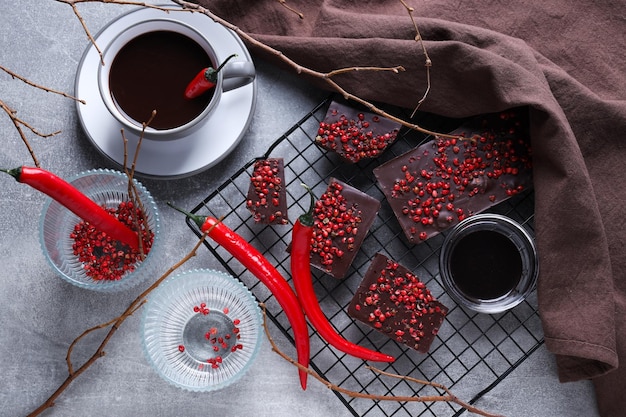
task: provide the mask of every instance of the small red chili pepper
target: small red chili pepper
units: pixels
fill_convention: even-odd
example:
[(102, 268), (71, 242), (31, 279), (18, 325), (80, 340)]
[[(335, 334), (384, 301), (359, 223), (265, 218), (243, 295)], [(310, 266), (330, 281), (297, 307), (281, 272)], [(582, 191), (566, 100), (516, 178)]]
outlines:
[(134, 250), (139, 250), (139, 235), (110, 214), (102, 207), (96, 203), (69, 183), (52, 173), (40, 168), (23, 166), (13, 169), (4, 169), (0, 170), (14, 177), (18, 182), (26, 184), (44, 193), (102, 232), (107, 233), (111, 238), (127, 245)]
[(395, 357), (369, 349), (351, 342), (342, 337), (334, 328), (328, 320), (321, 308), (314, 290), (311, 272), (310, 259), (311, 242), (313, 234), (314, 218), (313, 213), (315, 202), (314, 196), (310, 189), (305, 186), (311, 196), (311, 204), (308, 212), (300, 216), (293, 226), (291, 248), (291, 272), (296, 292), (307, 317), (320, 336), (337, 349), (358, 358), (380, 362), (393, 362)]
[[(310, 347), (307, 323), (301, 306), (295, 293), (288, 283), (270, 262), (253, 246), (243, 238), (214, 217), (208, 216), (200, 216), (187, 212), (168, 203), (168, 205), (184, 214), (196, 223), (201, 230), (230, 253), (234, 257), (265, 285), (272, 293), (283, 309), (292, 327), (298, 359), (298, 363), (307, 369), (309, 365)], [(307, 371), (299, 369), (300, 381), (303, 390), (306, 390), (307, 378)]]
[(184, 94), (185, 98), (190, 100), (200, 96), (214, 87), (217, 82), (217, 77), (219, 72), (231, 58), (238, 56), (236, 54), (232, 54), (216, 69), (210, 67), (202, 69), (187, 86)]

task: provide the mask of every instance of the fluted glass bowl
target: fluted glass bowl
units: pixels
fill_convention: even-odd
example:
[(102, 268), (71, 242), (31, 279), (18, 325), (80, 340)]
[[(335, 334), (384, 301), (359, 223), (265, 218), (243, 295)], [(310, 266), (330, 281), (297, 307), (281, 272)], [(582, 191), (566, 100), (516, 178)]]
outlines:
[[(154, 240), (150, 250), (144, 260), (135, 263), (133, 271), (127, 271), (118, 279), (95, 279), (86, 272), (84, 265), (73, 252), (74, 239), (69, 236), (81, 219), (66, 208), (51, 198), (47, 199), (44, 205), (39, 224), (41, 247), (46, 258), (53, 269), (60, 277), (74, 285), (86, 289), (105, 292), (119, 291), (130, 288), (156, 273), (161, 245), (160, 239), (162, 230), (158, 209), (149, 191), (137, 181), (133, 180), (144, 209), (149, 229), (154, 233)], [(128, 177), (122, 172), (105, 169), (98, 169), (83, 172), (67, 181), (97, 203), (108, 208), (117, 208), (121, 202), (129, 200), (128, 191)]]
[(191, 391), (203, 392), (221, 389), (239, 380), (247, 371), (257, 356), (261, 344), (262, 318), (260, 308), (255, 298), (243, 284), (228, 274), (208, 269), (199, 269), (181, 273), (167, 279), (157, 287), (149, 297), (143, 313), (141, 326), (144, 353), (149, 363), (162, 378), (177, 387)]
[[(455, 226), (445, 239), (440, 254), (440, 275), (447, 293), (462, 306), (481, 313), (495, 314), (504, 312), (520, 304), (535, 288), (539, 270), (538, 257), (534, 240), (521, 224), (503, 215), (482, 213), (467, 218)], [(459, 281), (455, 275), (455, 259), (465, 258), (456, 269), (456, 274), (467, 277), (472, 276), (472, 280)], [(485, 248), (490, 248), (489, 253), (485, 253)], [(482, 242), (476, 239), (479, 235)]]

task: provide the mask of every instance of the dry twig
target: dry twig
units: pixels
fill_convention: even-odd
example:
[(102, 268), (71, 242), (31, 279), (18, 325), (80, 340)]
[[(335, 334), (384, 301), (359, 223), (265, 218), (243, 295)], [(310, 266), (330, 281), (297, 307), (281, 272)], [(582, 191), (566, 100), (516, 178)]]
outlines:
[[(457, 138), (457, 136), (439, 133), (424, 128), (416, 124), (390, 114), (379, 108), (372, 103), (353, 94), (348, 92), (332, 79), (336, 72), (319, 72), (300, 65), (279, 51), (259, 41), (251, 35), (245, 32), (236, 26), (216, 15), (206, 8), (200, 5), (183, 0), (171, 0), (175, 3), (186, 9), (204, 14), (216, 22), (230, 29), (236, 33), (244, 40), (277, 57), (290, 67), (294, 69), (297, 74), (303, 74), (323, 80), (329, 87), (333, 91), (343, 96), (345, 99), (354, 101), (362, 105), (370, 111), (387, 118), (393, 120), (410, 129), (415, 130), (428, 135), (444, 137)], [(340, 70), (341, 72), (365, 70), (364, 69), (380, 71), (380, 67), (353, 67)], [(395, 67), (384, 70), (397, 71), (405, 70), (401, 67)]]
[[(128, 165), (128, 141), (122, 128), (121, 133), (124, 151), (123, 156), (123, 166), (124, 172), (128, 178), (128, 193), (130, 201), (134, 204), (138, 206), (142, 213), (146, 212), (138, 192), (136, 185), (133, 180), (136, 168), (137, 159), (140, 151), (146, 128), (153, 120), (157, 113), (157, 111), (153, 110), (150, 117), (147, 122), (142, 122), (142, 130), (137, 143), (132, 164), (129, 170)], [(141, 229), (137, 215), (133, 210), (134, 223), (137, 231), (141, 231)], [(139, 238), (139, 249), (142, 259), (145, 257), (143, 245), (144, 243), (142, 238)], [(143, 217), (144, 230), (149, 230), (148, 220), (144, 215)]]
[(270, 334), (267, 318), (266, 306), (262, 303), (260, 304), (263, 314), (263, 325), (265, 333), (273, 351), (286, 361), (306, 372), (329, 389), (352, 398), (368, 399), (376, 401), (415, 402), (423, 403), (434, 402), (445, 402), (454, 403), (464, 408), (468, 411), (486, 417), (504, 417), (504, 416), (487, 412), (461, 400), (451, 393), (449, 389), (441, 384), (386, 372), (371, 366), (367, 366), (368, 369), (381, 375), (393, 378), (400, 379), (417, 384), (431, 387), (444, 392), (444, 394), (427, 396), (402, 396), (374, 394), (349, 390), (330, 382), (313, 370), (302, 365), (285, 353), (280, 350)]
[(72, 100), (80, 102), (82, 104), (86, 104), (86, 102), (64, 92), (49, 88), (45, 86), (36, 83), (16, 73), (1, 65), (0, 64), (0, 69), (10, 75), (12, 78), (17, 79), (31, 86), (42, 90), (51, 93), (63, 96), (63, 97), (72, 99)]
[[(202, 13), (216, 22), (238, 34), (241, 38), (275, 56), (294, 69), (297, 74), (302, 74), (322, 80), (328, 85), (330, 90), (339, 94), (348, 100), (354, 101), (362, 105), (372, 112), (395, 121), (408, 128), (428, 135), (444, 137), (452, 137), (457, 138), (457, 136), (439, 133), (424, 128), (416, 124), (390, 114), (376, 106), (372, 103), (347, 91), (332, 79), (337, 74), (352, 71), (391, 71), (395, 72), (404, 71), (404, 67), (398, 66), (390, 68), (370, 67), (351, 67), (324, 73), (307, 68), (300, 65), (279, 51), (259, 41), (254, 37), (200, 5), (183, 0), (171, 0), (182, 7), (182, 11), (186, 11)], [(76, 7), (77, 4), (95, 2), (148, 7), (166, 12), (181, 10), (158, 6), (136, 1), (116, 0), (54, 0), (69, 5), (73, 8), (74, 12), (94, 46), (100, 51), (89, 31), (82, 17)], [(294, 10), (285, 4), (285, 0), (278, 0), (280, 4), (296, 13), (301, 18), (305, 17), (300, 13)], [(429, 65), (427, 65), (428, 80), (430, 80)], [(421, 39), (418, 32), (416, 39)]]
[[(146, 301), (146, 297), (166, 279), (172, 273), (196, 255), (199, 248), (206, 238), (207, 232), (199, 240), (189, 253), (171, 267), (133, 301), (120, 316), (110, 321), (91, 328), (85, 331), (74, 340), (68, 349), (66, 359), (69, 373), (66, 379), (48, 399), (35, 410), (28, 415), (28, 417), (34, 417), (39, 415), (45, 410), (54, 406), (54, 402), (73, 381), (84, 372), (100, 358), (105, 355), (104, 349), (112, 337), (124, 322), (128, 318), (134, 314)], [(106, 335), (93, 355), (82, 365), (78, 368), (74, 369), (71, 359), (71, 354), (78, 341), (93, 331), (109, 327), (109, 331)]]
[(284, 7), (291, 12), (295, 13), (300, 19), (304, 19), (304, 17), (303, 13), (300, 12), (293, 8), (287, 4), (286, 0), (278, 0), (279, 3)]
[(134, 6), (158, 9), (167, 12), (175, 10), (160, 6), (154, 5), (149, 3), (138, 1), (114, 0), (55, 0), (55, 1), (69, 5), (72, 9), (74, 14), (79, 21), (85, 33), (89, 40), (94, 46), (100, 57), (102, 63), (104, 66), (103, 53), (97, 44), (86, 23), (79, 11), (76, 4), (85, 3), (102, 3)]
[[(13, 109), (7, 104), (4, 101), (0, 100), (0, 107), (9, 117), (30, 154), (35, 166), (39, 167), (40, 165), (39, 161), (35, 154), (33, 149), (22, 127), (25, 127), (38, 137), (46, 138), (57, 135), (61, 131), (57, 131), (52, 133), (43, 133), (34, 128), (33, 126), (17, 116), (17, 111)], [(49, 88), (34, 82), (16, 73), (1, 65), (0, 66), (0, 70), (1, 70), (9, 75), (14, 79), (18, 79), (28, 85), (45, 91), (78, 101), (84, 104), (85, 102), (63, 92)]]
[(0, 100), (0, 107), (9, 117), (23, 142), (31, 156), (32, 159), (35, 166), (39, 167), (40, 165), (38, 158), (37, 158), (31, 145), (26, 136), (22, 127), (23, 126), (27, 128), (32, 132), (37, 135), (45, 138), (51, 136), (58, 134), (60, 131), (55, 132), (50, 134), (44, 134), (38, 131), (33, 127), (22, 119), (16, 116), (17, 112), (6, 104), (6, 103)]
[(408, 5), (404, 0), (400, 0), (401, 4), (405, 7), (414, 27), (415, 33), (415, 39), (421, 46), (423, 54), (425, 58), (426, 77), (427, 85), (424, 93), (422, 97), (418, 102), (416, 106), (411, 115), (413, 118), (421, 105), (425, 100), (431, 88), (431, 84), (430, 69), (432, 66), (432, 62), (429, 56), (428, 52), (426, 48), (418, 26), (413, 16), (414, 8)]

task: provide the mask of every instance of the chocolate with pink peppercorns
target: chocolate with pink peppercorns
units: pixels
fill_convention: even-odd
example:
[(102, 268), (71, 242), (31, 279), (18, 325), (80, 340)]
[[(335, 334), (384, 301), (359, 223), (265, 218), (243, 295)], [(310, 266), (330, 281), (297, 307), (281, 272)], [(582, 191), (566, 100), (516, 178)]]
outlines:
[(339, 180), (331, 177), (325, 192), (316, 200), (313, 211), (314, 220), (313, 235), (311, 246), (311, 265), (338, 279), (344, 279), (364, 239), (375, 219), (381, 204), (378, 200)]
[(348, 308), (349, 315), (385, 335), (422, 353), (428, 352), (449, 309), (436, 299), (424, 283), (413, 273), (406, 268), (381, 253), (377, 253), (371, 263)]
[(436, 235), (461, 221), (527, 189), (532, 186), (532, 168), (527, 108), (520, 108), (476, 117), (451, 132), (452, 138), (440, 136), (375, 168), (373, 172), (408, 240), (413, 243), (418, 243)]
[(362, 111), (347, 105), (332, 101), (329, 106), (325, 118), (320, 124), (315, 140), (316, 144), (325, 149), (335, 152), (348, 162), (355, 163), (363, 159), (370, 159), (378, 157), (396, 138), (401, 124), (367, 111)]
[(246, 206), (253, 215), (254, 221), (258, 223), (283, 225), (288, 223), (288, 214), (286, 196), (286, 188), (283, 158), (269, 158), (265, 159), (258, 159), (254, 164), (247, 195)]

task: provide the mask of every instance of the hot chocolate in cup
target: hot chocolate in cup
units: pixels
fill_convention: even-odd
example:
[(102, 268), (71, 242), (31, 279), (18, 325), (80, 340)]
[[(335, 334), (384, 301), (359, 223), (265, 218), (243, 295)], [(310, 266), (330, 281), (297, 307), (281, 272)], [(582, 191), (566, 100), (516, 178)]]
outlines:
[(99, 67), (98, 81), (100, 93), (109, 112), (128, 130), (137, 135), (141, 134), (144, 124), (150, 120), (155, 109), (156, 113), (145, 130), (144, 137), (156, 140), (169, 140), (183, 137), (200, 128), (210, 117), (212, 112), (219, 104), (222, 93), (249, 84), (255, 78), (255, 69), (252, 62), (236, 57), (228, 61), (218, 73), (215, 87), (199, 97), (189, 100), (184, 97), (185, 88), (199, 72), (208, 67), (218, 68), (229, 56), (217, 56), (210, 43), (220, 40), (209, 40), (192, 27), (180, 22), (164, 18), (145, 21), (130, 26), (116, 36), (103, 51), (104, 64)]

